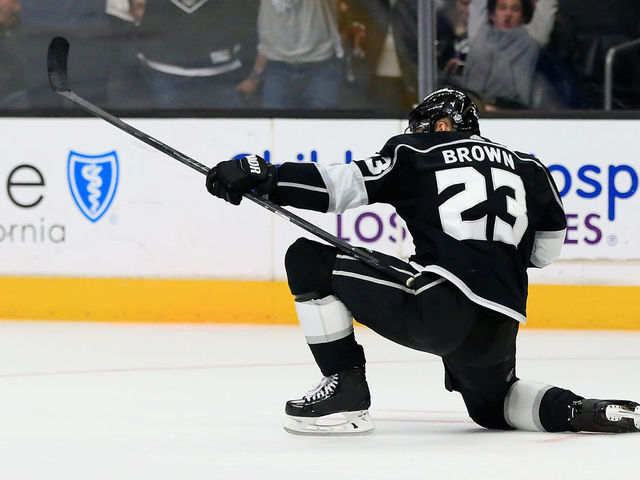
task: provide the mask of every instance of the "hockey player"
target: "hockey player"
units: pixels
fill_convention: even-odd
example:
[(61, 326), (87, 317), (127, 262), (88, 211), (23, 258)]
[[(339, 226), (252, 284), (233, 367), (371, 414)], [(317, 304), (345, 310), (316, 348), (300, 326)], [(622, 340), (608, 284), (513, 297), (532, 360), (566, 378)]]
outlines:
[[(543, 268), (559, 256), (566, 232), (566, 220), (560, 196), (548, 170), (539, 160), (481, 137), (476, 106), (465, 93), (444, 88), (431, 94), (409, 114), (408, 133), (390, 138), (377, 155), (361, 161), (327, 167), (316, 163), (285, 163), (276, 168), (255, 155), (219, 163), (207, 176), (206, 186), (210, 193), (238, 205), (244, 193), (254, 190), (279, 204), (325, 212), (337, 212), (375, 202), (390, 203), (404, 220), (415, 242), (415, 253), (408, 263), (379, 253), (387, 264), (414, 279), (411, 289), (330, 246), (300, 238), (288, 249), (285, 260), (288, 281), (305, 338), (324, 377), (317, 387), (299, 399), (286, 402), (286, 430), (296, 433), (362, 433), (375, 428), (368, 414), (370, 395), (365, 376), (365, 355), (354, 336), (353, 318), (400, 345), (441, 356), (445, 371), (445, 388), (460, 392), (472, 419), (485, 428), (555, 431), (640, 432), (640, 404), (629, 401), (586, 399), (566, 389), (518, 378), (515, 371), (516, 334), (526, 317), (527, 268)], [(347, 418), (343, 424), (330, 426), (317, 422), (321, 417), (340, 412)]]

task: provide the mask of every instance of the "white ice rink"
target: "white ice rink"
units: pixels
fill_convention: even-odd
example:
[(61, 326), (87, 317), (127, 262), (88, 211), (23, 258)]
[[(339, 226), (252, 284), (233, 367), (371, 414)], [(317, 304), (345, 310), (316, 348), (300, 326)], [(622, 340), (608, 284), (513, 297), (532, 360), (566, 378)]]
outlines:
[[(355, 333), (366, 350), (372, 401), (371, 415), (377, 427), (373, 434), (356, 437), (306, 437), (289, 435), (282, 428), (284, 402), (307, 391), (320, 377), (298, 328), (206, 325), (141, 325), (31, 322), (0, 322), (0, 479), (89, 479), (190, 479), (439, 479), (640, 479), (640, 434), (558, 434), (487, 431), (470, 422), (459, 395), (444, 390), (442, 366), (438, 358), (399, 347), (362, 328)], [(564, 332), (524, 330), (520, 333), (518, 375), (572, 389), (582, 395), (640, 400), (640, 332)]]

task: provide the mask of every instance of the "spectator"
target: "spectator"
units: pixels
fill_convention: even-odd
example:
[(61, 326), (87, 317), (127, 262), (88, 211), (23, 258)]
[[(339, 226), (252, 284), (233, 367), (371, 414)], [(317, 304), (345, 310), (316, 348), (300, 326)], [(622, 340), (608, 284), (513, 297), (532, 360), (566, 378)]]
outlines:
[(108, 107), (118, 109), (137, 109), (149, 107), (148, 89), (146, 83), (141, 80), (144, 76), (144, 68), (136, 57), (138, 50), (136, 42), (137, 36), (137, 29), (142, 19), (146, 5), (146, 0), (106, 0), (106, 12), (109, 16), (110, 29), (110, 43), (112, 51), (111, 69), (109, 70), (107, 82), (108, 94)]
[(69, 69), (73, 76), (74, 89), (89, 100), (102, 105), (106, 102), (106, 78), (109, 67), (108, 17), (105, 12), (105, 0), (21, 0), (20, 36), (25, 59), (25, 78), (30, 108), (73, 108), (70, 104), (52, 92), (48, 82), (45, 65), (47, 46), (52, 37), (60, 35), (68, 38), (72, 46), (69, 61)]
[(21, 58), (19, 54), (14, 33), (15, 27), (19, 20), (20, 6), (20, 0), (0, 0), (0, 109), (26, 108), (27, 104), (26, 93), (24, 89), (24, 82)]
[(112, 15), (132, 24), (139, 25), (143, 17), (146, 5), (146, 0), (106, 0), (106, 12), (110, 15)]
[(197, 1), (189, 0), (154, 0), (148, 2), (139, 29), (139, 59), (142, 63), (152, 97), (152, 107), (170, 109), (182, 108), (193, 109), (210, 108), (231, 109), (242, 108), (244, 104), (235, 87), (249, 71), (256, 43), (255, 34), (255, 21), (257, 14), (257, 1), (222, 0)]
[(20, 9), (20, 0), (0, 0), (0, 33), (4, 33), (11, 27), (17, 23), (19, 19)]
[(437, 60), (439, 75), (439, 80), (441, 84), (460, 86), (463, 66), (469, 49), (468, 30), (468, 23), (470, 0), (448, 0), (443, 8), (439, 9), (437, 17), (437, 37), (438, 41)]
[(463, 84), (464, 88), (480, 96), (488, 108), (496, 107), (517, 108), (547, 107), (556, 104), (550, 94), (542, 77), (536, 73), (536, 66), (541, 48), (548, 42), (557, 8), (557, 0), (539, 0), (535, 9), (531, 0), (473, 0), (470, 7), (469, 20), (469, 32), (470, 46), (463, 75)]
[(353, 64), (355, 60), (363, 58), (365, 53), (363, 48), (363, 44), (365, 36), (365, 26), (359, 20), (355, 18), (347, 0), (340, 0), (338, 3), (338, 28), (342, 41), (344, 53), (344, 58), (345, 78), (347, 85), (355, 83), (356, 79), (353, 70)]
[(261, 0), (258, 21), (258, 30), (259, 38), (258, 53), (252, 73), (236, 88), (246, 96), (254, 95), (260, 82), (264, 79), (262, 107), (272, 109), (320, 109), (337, 108), (340, 102), (343, 77), (343, 50), (337, 24), (337, 0)]
[(348, 0), (348, 4), (353, 11), (352, 15), (365, 29), (361, 59), (353, 65), (358, 84), (367, 94), (365, 106), (375, 105), (379, 109), (399, 113), (413, 107), (418, 99), (418, 79), (417, 4), (416, 0)]

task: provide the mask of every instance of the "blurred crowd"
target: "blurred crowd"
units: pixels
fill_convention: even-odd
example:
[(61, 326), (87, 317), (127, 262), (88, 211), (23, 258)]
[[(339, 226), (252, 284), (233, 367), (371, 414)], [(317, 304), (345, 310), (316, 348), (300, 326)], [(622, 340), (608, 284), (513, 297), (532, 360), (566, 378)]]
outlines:
[[(418, 102), (418, 0), (55, 0), (0, 0), (0, 111), (69, 108), (50, 91), (46, 73), (46, 48), (52, 36), (66, 36), (72, 45), (68, 71), (74, 90), (90, 101), (111, 108), (137, 111), (187, 109), (349, 110), (402, 113)], [(485, 110), (530, 109), (599, 109), (603, 107), (605, 59), (609, 49), (640, 38), (640, 0), (434, 0), (437, 8), (436, 31), (437, 86), (452, 86), (467, 91)], [(614, 109), (640, 109), (640, 45), (632, 45), (615, 56), (612, 70)]]

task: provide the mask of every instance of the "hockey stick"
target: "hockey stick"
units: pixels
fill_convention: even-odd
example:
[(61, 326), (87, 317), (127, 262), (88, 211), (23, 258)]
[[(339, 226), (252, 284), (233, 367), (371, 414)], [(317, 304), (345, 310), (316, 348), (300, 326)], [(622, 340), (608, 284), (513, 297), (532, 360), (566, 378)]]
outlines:
[[(158, 150), (205, 175), (209, 172), (209, 168), (184, 154), (128, 124), (111, 114), (94, 105), (75, 94), (69, 87), (67, 72), (68, 57), (70, 46), (68, 41), (61, 37), (54, 37), (50, 43), (47, 54), (47, 64), (49, 81), (54, 91), (68, 100), (76, 104), (92, 115), (102, 119)], [(402, 283), (409, 287), (413, 284), (413, 277), (408, 278), (397, 270), (382, 262), (368, 251), (351, 245), (343, 240), (321, 229), (274, 203), (264, 198), (251, 193), (245, 193), (243, 196), (307, 231), (312, 234), (383, 273), (389, 277)]]

